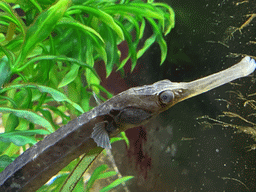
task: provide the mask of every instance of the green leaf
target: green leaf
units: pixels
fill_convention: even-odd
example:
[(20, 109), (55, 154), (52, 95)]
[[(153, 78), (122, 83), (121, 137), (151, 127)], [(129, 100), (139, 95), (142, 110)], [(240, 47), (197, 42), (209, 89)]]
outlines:
[(98, 53), (101, 57), (104, 62), (107, 63), (107, 54), (104, 46), (103, 46), (97, 42), (94, 42), (94, 48)]
[(108, 171), (110, 172), (106, 172), (99, 175), (98, 179), (105, 179), (109, 177), (110, 177), (114, 176), (118, 173), (114, 171)]
[(124, 138), (120, 137), (112, 137), (111, 139), (110, 137), (110, 142), (113, 143), (115, 142), (124, 140)]
[(95, 169), (91, 176), (91, 177), (88, 182), (86, 186), (86, 192), (89, 192), (90, 189), (96, 180), (99, 178), (100, 174), (108, 168), (108, 165), (104, 164), (100, 166)]
[(168, 5), (163, 3), (154, 3), (154, 6), (159, 6), (165, 8), (169, 11), (169, 14), (166, 14), (165, 18), (168, 20), (169, 24), (170, 25), (166, 25), (168, 26), (166, 27), (164, 35), (167, 35), (171, 30), (172, 29), (175, 27), (175, 13), (173, 9)]
[(62, 118), (62, 122), (63, 124), (67, 124), (69, 120), (70, 121), (71, 120), (69, 116), (68, 116), (63, 112), (59, 109), (53, 106), (48, 105), (44, 105), (43, 107), (49, 109), (54, 112), (54, 113)]
[(126, 143), (128, 148), (131, 146), (129, 145), (129, 143), (130, 145), (129, 140), (126, 135), (125, 132), (121, 132), (120, 134), (123, 139), (124, 139)]
[(156, 40), (158, 43), (160, 47), (161, 51), (161, 61), (160, 66), (163, 63), (166, 58), (167, 54), (167, 45), (158, 26), (154, 20), (150, 18), (147, 18), (147, 19), (151, 25), (154, 31), (154, 32), (157, 36), (156, 35)]
[(42, 126), (46, 128), (46, 129), (52, 133), (54, 130), (51, 125), (47, 120), (33, 112), (25, 110), (20, 110), (8, 108), (0, 107), (0, 112), (5, 113), (12, 113), (18, 117), (26, 119), (31, 122)]
[(16, 25), (18, 26), (21, 31), (23, 36), (25, 35), (25, 25), (24, 23), (17, 14), (11, 7), (10, 5), (2, 1), (0, 3), (0, 9), (1, 9), (10, 15), (10, 16), (15, 24)]
[(19, 52), (20, 50), (21, 45), (22, 47), (23, 41), (24, 40), (20, 39), (20, 36), (16, 38), (9, 42), (5, 47), (5, 48), (0, 46), (0, 50), (2, 49), (3, 52), (0, 52), (0, 57), (4, 56), (3, 53), (7, 56), (9, 61), (12, 61), (10, 62), (11, 66), (14, 64), (12, 64), (15, 59), (15, 57), (14, 53)]
[(84, 191), (84, 181), (82, 177), (77, 183), (73, 191), (71, 192), (79, 192)]
[[(56, 175), (58, 176), (53, 176), (53, 177), (49, 182), (51, 183), (47, 183), (40, 188), (40, 189), (36, 191), (39, 192), (59, 192), (61, 187), (61, 183), (63, 183), (68, 176), (68, 174), (67, 173), (64, 173), (60, 174)], [(68, 191), (70, 190), (66, 191), (66, 192), (70, 192)]]
[(35, 130), (17, 131), (5, 133), (0, 134), (0, 141), (8, 143), (11, 142), (18, 146), (22, 146), (26, 144), (33, 144), (37, 143), (36, 139), (34, 137), (35, 134), (46, 135), (44, 134), (49, 134), (49, 132), (45, 130), (43, 130), (37, 129), (39, 130)]
[(129, 49), (129, 53), (131, 56), (131, 58), (132, 64), (131, 70), (132, 72), (135, 67), (137, 62), (137, 60), (136, 45), (137, 44), (132, 41), (132, 36), (123, 25), (121, 22), (117, 21), (116, 21), (122, 29), (124, 33), (125, 39), (127, 42)]
[(106, 77), (108, 77), (112, 71), (114, 64), (118, 62), (119, 58), (117, 44), (116, 40), (116, 36), (113, 31), (108, 26), (104, 25), (102, 28), (101, 32), (102, 36), (105, 40), (105, 47), (107, 55), (107, 62), (105, 63), (106, 67)]
[(68, 28), (72, 28), (80, 30), (86, 33), (86, 36), (88, 33), (91, 37), (95, 36), (99, 38), (97, 39), (100, 39), (103, 44), (104, 42), (104, 41), (100, 34), (92, 28), (88, 26), (84, 25), (83, 24), (78, 22), (78, 21), (68, 18), (63, 18), (59, 21), (61, 22), (58, 22), (57, 26), (63, 26), (61, 25), (68, 27)]
[(102, 92), (106, 93), (108, 98), (114, 97), (113, 96), (113, 94), (112, 94), (105, 89), (105, 88), (98, 84), (91, 84), (91, 86), (94, 86), (101, 90)]
[(145, 50), (149, 50), (148, 49), (156, 40), (156, 36), (154, 33), (152, 36), (145, 41), (144, 45), (137, 53), (137, 58), (139, 58), (147, 51)]
[[(135, 6), (135, 3), (131, 4), (117, 4), (112, 6), (108, 6), (103, 9), (108, 13), (113, 14), (122, 14), (120, 15), (132, 14), (136, 16), (140, 16), (148, 18), (160, 19), (164, 19), (164, 17), (156, 11), (155, 11), (153, 6), (151, 5), (147, 5), (144, 3), (137, 3)], [(146, 5), (147, 7), (143, 6)]]
[(135, 42), (136, 46), (138, 45), (140, 37), (140, 28), (139, 23), (142, 19), (142, 24), (143, 26), (143, 21), (144, 19), (137, 17), (135, 18), (131, 16), (127, 15), (128, 16), (123, 16), (129, 21), (130, 25), (131, 23), (132, 29), (128, 29), (128, 26), (126, 27), (129, 32), (131, 33), (134, 28), (135, 30), (135, 34), (136, 34), (134, 42)]
[(30, 105), (31, 107), (32, 99), (32, 94), (31, 90), (27, 88), (23, 88), (23, 89), (17, 92), (14, 96), (15, 103), (17, 104), (19, 109), (26, 109), (31, 108)]
[[(92, 67), (94, 66), (93, 49), (93, 45), (91, 40), (90, 39), (86, 39), (86, 47), (85, 60), (88, 65)], [(90, 70), (86, 69), (85, 73), (86, 79), (88, 83), (88, 85), (95, 84), (100, 84), (100, 82), (98, 78), (96, 78), (95, 74), (93, 74)], [(97, 93), (100, 91), (96, 88), (93, 88), (93, 91)]]
[(131, 54), (129, 53), (127, 57), (123, 59), (116, 71), (118, 71), (124, 67), (124, 66), (130, 58)]
[[(81, 89), (83, 86), (81, 82), (81, 81), (77, 80), (79, 79), (77, 77), (76, 80), (73, 82), (69, 84), (68, 83), (67, 90), (67, 94), (69, 98), (72, 98), (72, 101), (76, 103), (79, 103), (80, 105), (81, 99)], [(70, 111), (72, 114), (76, 114), (77, 116), (81, 115), (72, 107), (74, 106), (68, 106), (70, 110)]]
[(64, 192), (65, 191), (72, 191), (72, 190), (75, 186), (75, 185), (81, 178), (84, 173), (94, 160), (97, 158), (98, 154), (94, 153), (96, 154), (88, 155), (89, 154), (85, 155), (84, 156), (70, 174), (66, 181), (63, 185), (60, 191)]
[(59, 91), (54, 89), (53, 88), (39, 85), (35, 86), (35, 88), (37, 88), (42, 92), (46, 92), (50, 94), (54, 99), (55, 100), (59, 102), (65, 101), (72, 105), (79, 111), (82, 113), (84, 112), (82, 108), (80, 106), (69, 99), (68, 98), (68, 97)]
[[(7, 22), (16, 24), (16, 23), (15, 19), (14, 19), (7, 14), (3, 13), (4, 14), (0, 14), (0, 19), (4, 21), (8, 21)], [(8, 24), (8, 26), (9, 26), (9, 25)]]
[(45, 93), (43, 92), (48, 93), (52, 96), (54, 100), (60, 102), (64, 101), (67, 102), (72, 105), (79, 111), (82, 113), (84, 113), (83, 109), (77, 104), (72, 101), (65, 95), (59, 91), (54, 89), (53, 88), (41, 85), (25, 84), (19, 84), (17, 85), (12, 85), (1, 90), (0, 93), (11, 89), (25, 88), (29, 88), (38, 89), (40, 92)]
[(124, 182), (125, 182), (135, 177), (133, 176), (127, 176), (117, 179), (109, 185), (101, 189), (100, 192), (104, 192), (108, 191), (121, 184)]
[(122, 132), (120, 133), (121, 137), (114, 137), (110, 138), (110, 142), (113, 143), (115, 142), (124, 140), (126, 142), (128, 149), (130, 147), (129, 142), (129, 140), (126, 135), (125, 132)]
[(36, 7), (39, 12), (42, 12), (42, 9), (39, 3), (38, 4), (36, 0), (30, 0), (31, 4), (32, 4)]
[(46, 60), (50, 60), (65, 61), (78, 64), (79, 65), (87, 68), (90, 69), (93, 74), (99, 79), (100, 79), (100, 78), (96, 72), (94, 68), (87, 64), (79, 60), (72, 58), (71, 58), (64, 56), (44, 55), (46, 56), (39, 56), (35, 58), (31, 59), (22, 67), (18, 70), (16, 71), (18, 72), (22, 71), (27, 67), (30, 65), (35, 63), (36, 62)]
[(139, 39), (141, 39), (143, 37), (146, 24), (145, 19), (141, 19), (141, 23), (140, 30)]
[(61, 19), (65, 12), (71, 0), (59, 0), (56, 4), (52, 6), (47, 10), (41, 13), (37, 18), (35, 22), (31, 25), (27, 31), (25, 38), (24, 44), (23, 44), (21, 53), (20, 54), (16, 64), (20, 65), (26, 57), (28, 53), (32, 51), (36, 45), (46, 39), (50, 34), (59, 20)]
[(69, 8), (72, 9), (79, 9), (89, 14), (91, 14), (93, 15), (103, 22), (115, 31), (121, 40), (124, 40), (124, 35), (122, 30), (115, 22), (112, 16), (103, 11), (102, 10), (91, 7), (83, 6), (73, 6)]
[(49, 110), (39, 109), (38, 110), (41, 114), (42, 112), (42, 114), (45, 118), (46, 119), (47, 119), (56, 130), (60, 127), (54, 123), (56, 122), (53, 121), (51, 112)]
[(79, 70), (80, 66), (76, 64), (73, 64), (71, 67), (70, 71), (67, 73), (60, 83), (58, 87), (59, 88), (63, 87), (67, 85), (73, 81), (75, 81), (73, 80), (77, 77)]
[(167, 46), (166, 42), (163, 38), (163, 37), (158, 36), (157, 39), (157, 41), (160, 47), (161, 51), (161, 61), (160, 65), (162, 65), (166, 58), (167, 54)]
[(5, 150), (10, 146), (10, 143), (8, 143), (0, 142), (0, 154), (2, 154), (8, 155), (6, 154), (5, 154)]
[(85, 112), (89, 111), (91, 109), (90, 104), (90, 99), (92, 94), (90, 92), (86, 91), (85, 87), (84, 90), (83, 88), (81, 92), (82, 96), (81, 105)]
[(15, 129), (19, 124), (19, 120), (17, 116), (12, 113), (11, 114), (10, 113), (6, 122), (5, 128), (5, 132), (10, 132), (15, 130)]
[(8, 78), (10, 75), (10, 68), (9, 64), (8, 59), (5, 55), (0, 61), (0, 90), (1, 88), (6, 81), (7, 83)]
[(7, 155), (4, 155), (0, 156), (0, 168), (4, 168), (8, 166), (9, 164), (13, 162), (12, 158), (11, 158)]

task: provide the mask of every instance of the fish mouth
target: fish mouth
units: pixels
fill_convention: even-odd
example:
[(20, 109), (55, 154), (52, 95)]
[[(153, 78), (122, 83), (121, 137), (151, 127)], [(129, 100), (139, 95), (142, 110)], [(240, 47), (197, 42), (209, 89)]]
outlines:
[(236, 79), (247, 76), (252, 73), (254, 72), (256, 64), (255, 61), (248, 56), (244, 57), (239, 63), (236, 64), (231, 67), (219, 72), (205, 77), (200, 79), (185, 83), (179, 83), (180, 85), (180, 95), (176, 101), (176, 103), (181, 101), (198, 95), (206, 92), (230, 82)]

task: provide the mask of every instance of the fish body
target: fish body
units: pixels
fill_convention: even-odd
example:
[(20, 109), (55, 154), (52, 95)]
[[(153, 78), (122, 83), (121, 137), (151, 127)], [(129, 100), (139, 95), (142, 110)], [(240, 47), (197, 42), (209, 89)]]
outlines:
[(0, 173), (0, 191), (35, 191), (56, 174), (69, 163), (76, 158), (85, 153), (100, 153), (104, 148), (111, 149), (110, 138), (127, 129), (147, 123), (152, 118), (156, 116), (160, 113), (168, 109), (177, 103), (210, 90), (241, 77), (251, 74), (255, 69), (255, 61), (249, 57), (245, 57), (237, 64), (227, 69), (209, 76), (190, 82), (184, 82), (178, 83), (167, 80), (159, 81), (151, 85), (146, 85), (129, 89), (115, 96), (86, 113), (83, 114), (60, 128), (55, 132), (49, 135), (43, 140), (34, 145), (13, 161), (4, 171)]

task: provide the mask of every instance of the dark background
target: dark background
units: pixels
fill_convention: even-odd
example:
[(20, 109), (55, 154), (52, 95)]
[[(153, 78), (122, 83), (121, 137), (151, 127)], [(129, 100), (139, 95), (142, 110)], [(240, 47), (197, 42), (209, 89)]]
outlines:
[[(227, 84), (206, 93), (182, 102), (163, 113), (146, 125), (126, 131), (131, 145), (129, 149), (121, 141), (113, 144), (113, 154), (122, 175), (134, 175), (136, 178), (127, 183), (130, 191), (142, 192), (147, 191), (256, 191), (256, 183), (255, 179), (256, 171), (256, 154), (255, 150), (248, 151), (250, 145), (255, 143), (252, 137), (244, 133), (240, 133), (235, 129), (230, 127), (214, 126), (204, 123), (204, 121), (214, 123), (206, 119), (196, 119), (202, 116), (207, 115), (215, 119), (225, 111), (230, 111), (238, 114), (256, 123), (254, 116), (247, 116), (256, 111), (248, 106), (243, 107), (243, 101), (237, 99), (236, 95), (229, 92), (231, 90), (235, 91), (239, 90), (244, 95), (256, 92), (253, 75), (234, 82), (240, 85)], [(168, 45), (168, 55), (164, 64), (160, 67), (160, 50), (157, 44), (140, 59), (133, 73), (127, 72), (124, 79), (118, 74), (112, 74), (109, 78), (104, 80), (102, 84), (109, 91), (116, 94), (130, 87), (153, 83), (159, 80), (166, 79), (176, 82), (184, 82), (194, 80), (211, 74), (227, 68), (238, 62), (244, 55), (256, 56), (255, 50), (256, 46), (256, 17), (240, 31), (235, 29), (240, 27), (249, 19), (251, 14), (256, 10), (256, 1), (202, 0), (173, 0), (164, 2), (169, 4), (174, 10), (176, 14), (176, 20), (175, 27), (166, 38)], [(249, 125), (239, 121), (236, 118), (221, 118), (225, 122), (234, 124)], [(122, 52), (126, 52), (126, 47), (123, 43), (120, 47)], [(127, 65), (126, 71), (129, 71), (129, 65)], [(147, 32), (150, 36), (150, 27)]]

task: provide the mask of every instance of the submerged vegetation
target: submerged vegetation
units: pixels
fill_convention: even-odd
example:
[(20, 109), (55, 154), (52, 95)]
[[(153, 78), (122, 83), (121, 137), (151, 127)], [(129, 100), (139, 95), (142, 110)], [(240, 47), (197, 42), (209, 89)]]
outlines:
[[(107, 78), (113, 71), (123, 72), (123, 67), (129, 59), (131, 63), (131, 71), (135, 68), (137, 60), (142, 56), (153, 43), (157, 43), (161, 50), (161, 64), (166, 59), (167, 47), (164, 38), (174, 26), (174, 13), (171, 7), (162, 3), (157, 3), (152, 0), (145, 1), (113, 0), (49, 0), (25, 1), (7, 0), (0, 3), (0, 111), (2, 118), (2, 130), (0, 136), (0, 172), (20, 154), (30, 146), (43, 139), (42, 136), (53, 132), (60, 127), (60, 124), (65, 124), (70, 120), (70, 116), (77, 116), (93, 108), (89, 102), (94, 94), (103, 99), (100, 95), (105, 92), (108, 98), (113, 95), (100, 85), (101, 80), (95, 68), (96, 63), (102, 60), (105, 64), (105, 69)], [(78, 160), (75, 160), (52, 182), (42, 188), (42, 190), (59, 190), (63, 181), (67, 178), (67, 172), (71, 171)], [(112, 172), (103, 172), (108, 168), (104, 165), (95, 170), (85, 189), (89, 190), (95, 180), (110, 177), (116, 174)], [(123, 177), (101, 190), (106, 191), (127, 180), (132, 177)], [(118, 45), (122, 42), (126, 42), (129, 48), (125, 54), (120, 52)], [(97, 156), (87, 156), (83, 167), (84, 171)], [(145, 39), (144, 35), (147, 25), (151, 27), (153, 32), (149, 38)], [(79, 179), (76, 190), (84, 188), (83, 179)], [(113, 142), (124, 139), (128, 143), (126, 136), (122, 133), (120, 138), (114, 138)], [(121, 60), (123, 54), (128, 56)], [(56, 122), (59, 118), (61, 123)], [(71, 184), (76, 181), (70, 180)]]

